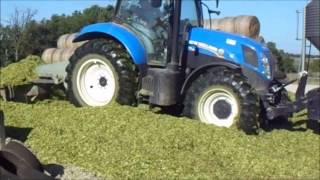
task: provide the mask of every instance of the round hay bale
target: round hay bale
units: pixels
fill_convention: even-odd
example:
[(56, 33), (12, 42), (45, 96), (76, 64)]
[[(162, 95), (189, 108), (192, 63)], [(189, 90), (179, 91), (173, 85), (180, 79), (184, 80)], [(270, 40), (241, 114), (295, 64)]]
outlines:
[(218, 24), (218, 29), (221, 30), (232, 33), (235, 33), (235, 18), (231, 17), (226, 17), (222, 19), (219, 19)]
[(62, 57), (63, 49), (56, 49), (53, 54), (52, 59), (52, 63), (61, 62), (62, 61)]
[(57, 44), (57, 48), (66, 48), (66, 44), (67, 38), (68, 38), (70, 34), (65, 34), (61, 36), (58, 38)]
[[(250, 37), (254, 39), (258, 39), (259, 38), (260, 30), (260, 23), (257, 17), (255, 16), (251, 16), (241, 15), (243, 16), (231, 17), (227, 17), (220, 19), (212, 19), (211, 22), (211, 29), (219, 30), (232, 33), (239, 34)], [(210, 28), (210, 20), (205, 20), (204, 23), (204, 27), (206, 28)]]
[(81, 46), (87, 42), (89, 41), (82, 41), (81, 42), (73, 43), (75, 44), (75, 48), (76, 46), (77, 48)]
[(235, 31), (236, 33), (244, 35), (256, 39), (259, 37), (260, 31), (260, 23), (257, 17), (253, 16), (238, 16), (236, 17), (235, 18)]
[(210, 20), (204, 20), (204, 28), (211, 29), (219, 30), (219, 19), (212, 19), (211, 22), (211, 28), (210, 25)]
[(72, 33), (74, 34), (69, 34), (69, 35), (66, 40), (66, 44), (65, 48), (70, 48), (77, 47), (78, 44), (77, 43), (73, 43), (73, 40), (77, 37), (77, 33)]
[(70, 58), (74, 53), (77, 48), (76, 47), (72, 47), (74, 48), (63, 49), (61, 61), (69, 61)]
[(44, 63), (48, 64), (52, 63), (53, 54), (55, 53), (56, 49), (57, 48), (49, 48), (45, 50), (42, 54), (41, 58)]

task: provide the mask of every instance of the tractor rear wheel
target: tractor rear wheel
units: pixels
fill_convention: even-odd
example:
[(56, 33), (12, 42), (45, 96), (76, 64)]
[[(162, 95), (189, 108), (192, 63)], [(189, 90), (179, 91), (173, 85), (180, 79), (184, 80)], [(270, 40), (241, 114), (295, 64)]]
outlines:
[(66, 69), (67, 73), (66, 81), (68, 86), (67, 95), (72, 103), (77, 106), (104, 106), (114, 101), (124, 105), (132, 105), (136, 102), (137, 74), (136, 67), (132, 62), (130, 56), (122, 45), (112, 40), (96, 39), (88, 42), (81, 47), (77, 49), (73, 56), (70, 58), (70, 62)]
[(242, 130), (247, 134), (257, 134), (259, 127), (259, 101), (257, 96), (254, 91), (243, 76), (240, 73), (224, 67), (217, 67), (208, 70), (199, 76), (191, 85), (187, 91), (184, 102), (184, 114), (190, 117), (198, 119), (204, 123), (216, 125), (216, 126), (229, 128), (234, 126)]

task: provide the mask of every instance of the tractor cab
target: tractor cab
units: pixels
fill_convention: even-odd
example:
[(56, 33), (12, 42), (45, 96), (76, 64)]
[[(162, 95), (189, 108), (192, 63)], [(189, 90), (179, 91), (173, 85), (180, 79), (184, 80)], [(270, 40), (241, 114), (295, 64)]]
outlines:
[(171, 42), (173, 35), (172, 35), (174, 28), (179, 28), (180, 36), (182, 38), (183, 29), (184, 25), (189, 24), (196, 26), (200, 26), (202, 21), (202, 14), (200, 1), (181, 1), (181, 7), (180, 26), (178, 25), (174, 27), (173, 18), (175, 13), (180, 13), (174, 10), (178, 3), (170, 0), (122, 0), (117, 3), (116, 7), (115, 20), (136, 34), (143, 43), (145, 47), (147, 55), (147, 61), (148, 65), (162, 66), (165, 67), (169, 58), (170, 50), (168, 46)]

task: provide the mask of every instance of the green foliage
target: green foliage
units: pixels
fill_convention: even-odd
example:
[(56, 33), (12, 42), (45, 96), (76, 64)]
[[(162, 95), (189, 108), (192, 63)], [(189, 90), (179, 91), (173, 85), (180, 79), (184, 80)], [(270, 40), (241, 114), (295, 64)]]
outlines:
[(28, 56), (28, 57), (16, 63), (13, 63), (8, 66), (4, 68), (0, 68), (0, 87), (2, 87), (11, 85), (21, 85), (31, 83), (29, 82), (37, 77), (35, 70), (37, 66), (41, 63), (40, 57), (36, 56)]
[(277, 70), (288, 73), (291, 72), (297, 72), (297, 70), (295, 66), (294, 65), (294, 58), (293, 60), (290, 56), (290, 54), (286, 53), (282, 50), (277, 49), (276, 44), (273, 42), (268, 42), (267, 45), (273, 55), (277, 61), (278, 70), (277, 68)]
[[(30, 54), (34, 54), (40, 56), (44, 49), (51, 47), (56, 47), (56, 44), (59, 37), (64, 34), (78, 32), (83, 26), (99, 22), (106, 22), (111, 20), (113, 13), (113, 6), (101, 7), (95, 5), (91, 7), (86, 9), (82, 12), (78, 11), (73, 12), (71, 15), (54, 15), (48, 20), (45, 19), (39, 22), (35, 21), (32, 21), (27, 24), (25, 30), (22, 34), (22, 38), (21, 43), (19, 50), (19, 57), (25, 57)], [(6, 27), (0, 26), (0, 37), (1, 41), (0, 46), (0, 67), (5, 66), (13, 62), (14, 56), (15, 53), (13, 47), (12, 49), (14, 36), (12, 35), (13, 27), (7, 26)]]
[[(320, 142), (319, 136), (311, 131), (297, 131), (302, 127), (298, 121), (293, 131), (283, 130), (275, 130), (259, 136), (248, 136), (237, 130), (233, 129), (219, 128), (188, 119), (153, 113), (141, 107), (137, 108), (115, 105), (99, 108), (76, 108), (64, 101), (47, 101), (31, 105), (4, 102), (0, 102), (7, 118), (6, 125), (20, 128), (32, 128), (26, 143), (44, 163), (71, 164), (101, 174), (107, 179), (252, 179), (318, 179), (320, 175)], [(19, 133), (18, 129), (15, 133)]]
[(13, 49), (13, 41), (11, 32), (9, 27), (4, 27), (0, 25), (0, 38), (1, 42), (0, 45), (0, 67), (5, 66), (10, 63), (9, 57), (14, 57), (14, 52), (8, 50)]
[(320, 59), (315, 59), (317, 60), (313, 60), (310, 62), (310, 66), (309, 69), (311, 73), (320, 73)]

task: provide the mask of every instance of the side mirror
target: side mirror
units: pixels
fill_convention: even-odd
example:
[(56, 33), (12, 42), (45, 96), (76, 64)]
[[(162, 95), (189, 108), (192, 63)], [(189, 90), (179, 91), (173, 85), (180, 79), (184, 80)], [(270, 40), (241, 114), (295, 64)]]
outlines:
[(151, 6), (154, 8), (160, 8), (162, 3), (162, 0), (151, 0)]

